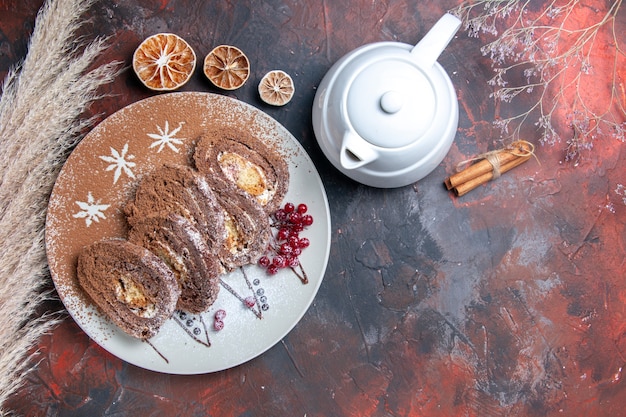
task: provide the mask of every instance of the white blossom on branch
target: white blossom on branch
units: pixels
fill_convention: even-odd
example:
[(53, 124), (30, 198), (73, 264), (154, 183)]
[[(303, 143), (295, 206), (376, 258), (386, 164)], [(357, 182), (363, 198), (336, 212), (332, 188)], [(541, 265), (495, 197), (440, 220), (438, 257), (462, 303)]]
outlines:
[(491, 40), (481, 48), (481, 53), (490, 59), (495, 73), (488, 83), (494, 89), (491, 95), (497, 101), (508, 103), (527, 93), (530, 98), (528, 108), (517, 114), (499, 118), (496, 124), (504, 133), (517, 140), (524, 125), (534, 125), (538, 132), (539, 142), (546, 144), (565, 143), (565, 159), (578, 162), (583, 152), (592, 149), (593, 143), (599, 136), (625, 141), (626, 115), (626, 55), (622, 44), (625, 18), (621, 0), (608, 1), (552, 0), (546, 3), (527, 0), (467, 0), (451, 11), (464, 21), (464, 27), (472, 37), (486, 36)]

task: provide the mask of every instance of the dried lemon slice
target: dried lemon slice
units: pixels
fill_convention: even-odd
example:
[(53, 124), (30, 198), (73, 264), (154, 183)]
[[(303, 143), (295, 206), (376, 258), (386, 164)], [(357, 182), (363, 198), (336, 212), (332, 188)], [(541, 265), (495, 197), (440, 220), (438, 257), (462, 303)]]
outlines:
[(196, 57), (195, 53), (188, 43), (176, 34), (168, 33), (158, 33), (147, 38), (138, 46), (133, 55), (133, 68), (138, 77), (145, 86), (153, 90), (162, 91), (169, 91), (179, 88), (189, 80), (195, 68), (196, 62)]
[(217, 87), (227, 90), (234, 90), (242, 86), (248, 79), (250, 72), (250, 66), (248, 58), (241, 50), (234, 46), (226, 45), (221, 45), (216, 47), (205, 57), (204, 64), (204, 72), (207, 78)]
[(258, 87), (260, 98), (265, 102), (272, 105), (279, 106), (285, 105), (290, 101), (294, 94), (295, 88), (292, 78), (285, 72), (281, 70), (274, 70), (267, 73), (261, 80)]

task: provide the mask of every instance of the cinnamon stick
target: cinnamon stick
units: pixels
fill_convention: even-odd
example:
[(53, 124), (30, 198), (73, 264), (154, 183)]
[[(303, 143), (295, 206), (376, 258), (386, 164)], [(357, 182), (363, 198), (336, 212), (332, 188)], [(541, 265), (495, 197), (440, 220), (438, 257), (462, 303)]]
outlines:
[(534, 153), (534, 149), (533, 145), (525, 141), (517, 141), (503, 149), (487, 153), (473, 159), (480, 161), (473, 164), (458, 173), (451, 176), (444, 181), (446, 188), (453, 191), (458, 196), (462, 196), (470, 191), (521, 164), (528, 160)]
[[(461, 196), (483, 184), (492, 180), (494, 175), (493, 171), (491, 171), (456, 186), (452, 190), (457, 196)], [(504, 173), (518, 166), (527, 161), (531, 157), (529, 155), (525, 157), (519, 157), (505, 164), (500, 167), (500, 173)]]
[[(445, 180), (445, 184), (448, 190), (449, 190), (462, 184), (489, 173), (493, 172), (494, 167), (487, 159), (483, 159), (469, 167), (451, 176)], [(503, 166), (519, 157), (509, 152), (501, 152), (497, 154), (500, 167)]]

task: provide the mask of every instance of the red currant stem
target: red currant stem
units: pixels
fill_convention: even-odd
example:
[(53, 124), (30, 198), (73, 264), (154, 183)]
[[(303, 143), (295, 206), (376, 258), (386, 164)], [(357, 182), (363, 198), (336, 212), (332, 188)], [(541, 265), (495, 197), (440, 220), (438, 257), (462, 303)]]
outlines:
[[(245, 298), (243, 297), (220, 277), (220, 284), (235, 297), (245, 304)], [(252, 291), (258, 306), (259, 302), (257, 298), (256, 294), (253, 290), (252, 286), (248, 279), (244, 269), (241, 267), (242, 272), (245, 280), (248, 287)], [(250, 310), (258, 317), (256, 318), (262, 319), (262, 312), (260, 309), (250, 308)]]
[(149, 345), (165, 362), (169, 364), (169, 361), (165, 355), (158, 350), (154, 344), (150, 342), (151, 341), (147, 339), (143, 340), (143, 341)]
[[(205, 342), (196, 337), (188, 327), (175, 315), (172, 316), (177, 324), (195, 341), (207, 347), (211, 346), (210, 340), (209, 342)], [(207, 341), (208, 339), (208, 332), (207, 334)]]
[(302, 283), (303, 284), (308, 284), (309, 280), (307, 275), (303, 268), (301, 262), (298, 266), (301, 272), (301, 274), (298, 273), (298, 271), (296, 271), (295, 267), (289, 267), (300, 280)]
[[(270, 227), (277, 229), (279, 229), (282, 227), (284, 227), (292, 229), (295, 225), (295, 224), (288, 221), (275, 221), (270, 224)], [(309, 225), (304, 225), (304, 227), (305, 229), (309, 227)]]
[[(249, 307), (250, 311), (251, 309), (259, 319), (262, 319), (262, 311), (260, 308), (261, 303), (256, 293), (253, 288), (252, 284), (249, 279), (245, 270), (244, 267), (240, 267), (241, 270), (248, 288), (252, 293), (255, 300), (255, 304), (253, 307)], [(245, 305), (246, 304), (245, 299), (245, 297), (243, 301)]]
[(206, 337), (207, 344), (209, 344), (210, 346), (209, 334), (207, 326), (204, 320), (202, 315), (200, 315), (200, 321), (204, 329)]

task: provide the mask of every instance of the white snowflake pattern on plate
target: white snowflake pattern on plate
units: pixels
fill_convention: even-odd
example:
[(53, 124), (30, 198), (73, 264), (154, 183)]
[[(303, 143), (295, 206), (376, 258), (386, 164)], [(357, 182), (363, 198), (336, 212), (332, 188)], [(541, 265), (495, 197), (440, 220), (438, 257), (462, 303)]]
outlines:
[(166, 146), (178, 154), (179, 150), (175, 145), (182, 145), (185, 138), (179, 138), (175, 137), (181, 129), (184, 123), (180, 122), (177, 128), (176, 128), (169, 132), (169, 122), (165, 120), (165, 125), (162, 129), (158, 124), (156, 127), (159, 133), (148, 133), (147, 135), (151, 138), (156, 140), (150, 145), (150, 148), (158, 147), (157, 153), (160, 153), (164, 148)]
[(102, 160), (109, 163), (105, 171), (110, 171), (115, 170), (114, 175), (113, 184), (116, 184), (123, 172), (134, 180), (135, 176), (132, 170), (136, 165), (136, 163), (131, 161), (136, 157), (133, 155), (128, 153), (128, 143), (126, 143), (120, 153), (112, 147), (110, 148), (111, 152), (110, 156), (103, 155), (98, 157)]
[(108, 204), (100, 204), (100, 200), (96, 201), (93, 196), (91, 192), (88, 192), (87, 198), (86, 202), (79, 201), (75, 201), (81, 210), (77, 213), (73, 214), (73, 218), (84, 219), (88, 228), (93, 222), (99, 223), (100, 219), (106, 219), (104, 212), (111, 206)]

